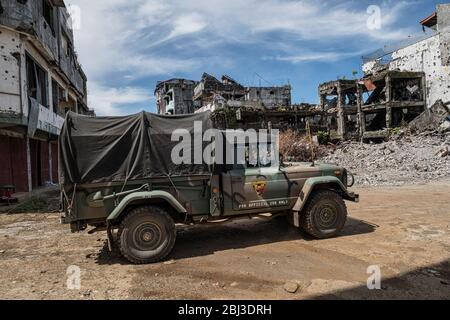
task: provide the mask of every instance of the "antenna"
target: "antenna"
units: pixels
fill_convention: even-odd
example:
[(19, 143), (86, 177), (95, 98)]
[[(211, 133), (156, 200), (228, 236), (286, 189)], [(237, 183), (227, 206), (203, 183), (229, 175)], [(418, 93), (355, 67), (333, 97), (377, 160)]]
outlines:
[[(264, 82), (268, 83), (270, 86), (274, 86), (274, 85), (262, 77), (262, 76), (255, 72), (254, 74), (260, 78), (260, 80), (266, 81)], [(260, 82), (260, 88), (261, 86), (261, 81)]]
[(306, 125), (306, 130), (308, 135), (308, 139), (310, 143), (311, 153), (311, 159), (312, 165), (314, 168), (315, 164), (315, 160), (314, 145), (312, 136), (310, 123), (309, 120), (307, 120)]

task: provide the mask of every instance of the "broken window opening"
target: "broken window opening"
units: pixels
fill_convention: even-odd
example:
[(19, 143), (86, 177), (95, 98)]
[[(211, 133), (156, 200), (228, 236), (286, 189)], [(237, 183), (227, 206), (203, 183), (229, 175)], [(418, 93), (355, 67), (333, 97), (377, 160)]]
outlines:
[(66, 32), (62, 31), (61, 36), (61, 43), (62, 51), (66, 56), (70, 56), (70, 43), (69, 39), (65, 33)]
[(377, 131), (384, 130), (387, 128), (386, 117), (387, 113), (385, 109), (384, 110), (380, 110), (376, 112), (371, 113), (367, 113), (364, 115), (364, 119), (366, 124), (366, 131)]
[(324, 101), (324, 111), (328, 112), (329, 113), (335, 113), (337, 112), (338, 100), (338, 96), (336, 95), (327, 95), (323, 97)]
[(49, 108), (48, 102), (47, 73), (27, 54), (26, 61), (27, 77), (28, 95), (30, 98), (34, 98), (38, 103), (45, 107)]
[(65, 91), (58, 83), (58, 82), (53, 79), (52, 80), (52, 100), (53, 112), (61, 116), (64, 116), (64, 108), (60, 105), (65, 102)]
[(358, 119), (358, 115), (356, 114), (350, 114), (346, 116), (345, 126), (346, 128), (346, 132), (350, 134), (353, 138), (354, 137), (358, 136), (359, 132)]
[(421, 79), (419, 78), (417, 79), (401, 79), (394, 81), (392, 85), (393, 95), (393, 100), (398, 102), (405, 101), (415, 102), (423, 100), (423, 96), (421, 88)]
[(42, 0), (43, 16), (45, 21), (52, 31), (54, 34), (54, 9), (52, 4), (47, 0)]
[(408, 108), (396, 108), (392, 110), (392, 127), (396, 128), (399, 127), (406, 127), (408, 123), (412, 122), (415, 119), (420, 115), (422, 114), (424, 110), (423, 107), (412, 107)]
[(75, 112), (76, 112), (76, 100), (75, 100), (70, 97), (69, 96), (69, 100), (68, 102), (64, 108), (64, 112), (67, 113), (70, 111)]
[(382, 81), (377, 81), (372, 84), (376, 87), (372, 90), (367, 90), (364, 94), (367, 98), (363, 100), (365, 100), (364, 104), (366, 105), (379, 104), (383, 104), (387, 102), (386, 91), (386, 83), (383, 79)]
[(349, 106), (356, 106), (358, 100), (357, 93), (352, 91), (348, 91), (343, 94), (344, 96), (344, 105)]

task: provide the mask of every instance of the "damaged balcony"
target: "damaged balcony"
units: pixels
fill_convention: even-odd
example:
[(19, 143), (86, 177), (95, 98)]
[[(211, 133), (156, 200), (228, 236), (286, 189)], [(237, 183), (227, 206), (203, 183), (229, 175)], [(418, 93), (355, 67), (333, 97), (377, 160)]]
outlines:
[(64, 3), (60, 1), (41, 0), (39, 1), (25, 1), (3, 0), (0, 2), (2, 10), (0, 14), (0, 24), (7, 26), (18, 31), (27, 36), (34, 45), (44, 53), (47, 59), (51, 61), (58, 61), (58, 36), (57, 38), (59, 20), (57, 7), (64, 7)]
[(362, 79), (360, 83), (362, 90), (364, 102), (361, 107), (361, 129), (362, 139), (383, 139), (388, 137), (391, 129), (397, 128), (406, 125), (422, 113), (426, 108), (426, 91), (425, 74), (420, 72), (383, 71), (382, 72)]
[(214, 121), (219, 127), (224, 129), (229, 128), (249, 129), (266, 128), (277, 129), (282, 130), (291, 129), (298, 132), (306, 132), (308, 122), (312, 132), (325, 131), (327, 127), (323, 126), (325, 115), (318, 105), (302, 103), (304, 104), (294, 105), (290, 107), (279, 109), (261, 109), (260, 107), (247, 105), (238, 107), (232, 109), (226, 108), (221, 108), (214, 111)]
[(330, 134), (331, 139), (350, 139), (358, 137), (360, 135), (358, 114), (361, 99), (360, 88), (355, 80), (338, 80), (325, 83), (319, 86), (320, 107), (322, 111), (326, 116), (326, 125)]
[(218, 94), (226, 100), (244, 100), (246, 93), (246, 89), (241, 85), (237, 82), (228, 76), (224, 75), (221, 81), (211, 75), (204, 73), (201, 80), (195, 88), (194, 91), (194, 101), (201, 101), (202, 105), (206, 105), (214, 101), (214, 97)]

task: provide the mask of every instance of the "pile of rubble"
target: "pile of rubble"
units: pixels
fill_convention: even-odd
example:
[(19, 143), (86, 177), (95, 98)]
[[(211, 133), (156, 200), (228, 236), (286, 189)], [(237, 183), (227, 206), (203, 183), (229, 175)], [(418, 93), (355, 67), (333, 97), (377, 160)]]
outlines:
[(356, 186), (396, 185), (417, 184), (446, 180), (450, 180), (450, 133), (443, 134), (433, 133), (423, 133), (415, 135), (398, 135), (387, 142), (379, 144), (364, 144), (356, 142), (345, 142), (338, 146), (335, 152), (320, 159), (323, 162), (334, 163), (344, 167), (355, 174)]
[(319, 144), (312, 141), (305, 135), (292, 130), (287, 130), (287, 131), (280, 133), (280, 153), (284, 161), (289, 162), (307, 162), (311, 161), (314, 156), (314, 160), (322, 158), (330, 153), (330, 146), (319, 145)]

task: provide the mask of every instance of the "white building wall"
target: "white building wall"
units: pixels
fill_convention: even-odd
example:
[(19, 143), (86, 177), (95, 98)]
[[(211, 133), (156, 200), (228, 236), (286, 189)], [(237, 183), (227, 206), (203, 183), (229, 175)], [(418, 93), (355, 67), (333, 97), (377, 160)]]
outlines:
[[(389, 70), (394, 70), (420, 72), (424, 72), (426, 77), (427, 97), (427, 104), (430, 108), (437, 100), (441, 99), (445, 102), (450, 101), (450, 67), (446, 65), (447, 61), (440, 50), (444, 47), (442, 43), (447, 35), (439, 33), (431, 37), (401, 49), (392, 53), (392, 60), (389, 65)], [(379, 65), (376, 60), (367, 62), (363, 66), (363, 71), (367, 74), (375, 70)]]
[(6, 28), (0, 27), (0, 112), (21, 115), (28, 118), (29, 110), (27, 81), (26, 58), (27, 54), (47, 72), (47, 85), (48, 107), (39, 105), (38, 129), (58, 135), (65, 119), (53, 112), (52, 79), (55, 79), (64, 90), (73, 96), (76, 102), (76, 96), (73, 90), (69, 86), (51, 67), (43, 57), (27, 39), (19, 33)]
[(439, 98), (445, 102), (450, 101), (450, 67), (442, 64), (441, 49), (441, 35), (437, 33), (437, 35), (412, 45), (393, 53), (392, 56), (393, 60), (388, 68), (394, 70), (424, 72), (426, 77), (427, 95), (427, 104), (430, 108)]
[(21, 51), (21, 43), (19, 34), (8, 29), (0, 27), (0, 112), (15, 113), (21, 113), (20, 67), (19, 61), (16, 57)]

